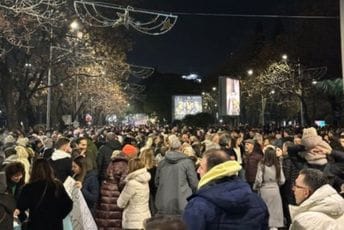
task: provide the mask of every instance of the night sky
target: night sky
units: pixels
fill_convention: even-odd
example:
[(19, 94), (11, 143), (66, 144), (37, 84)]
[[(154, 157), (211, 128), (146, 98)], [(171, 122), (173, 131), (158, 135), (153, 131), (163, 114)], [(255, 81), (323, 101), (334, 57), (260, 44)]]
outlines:
[[(276, 19), (266, 18), (221, 17), (209, 16), (179, 15), (178, 21), (172, 30), (163, 35), (157, 36), (152, 36), (141, 34), (138, 32), (131, 32), (134, 43), (132, 51), (128, 53), (128, 62), (132, 64), (154, 67), (160, 72), (169, 73), (177, 73), (182, 74), (195, 73), (205, 76), (213, 72), (231, 55), (235, 55), (237, 48), (250, 39), (254, 33), (257, 22), (263, 22), (265, 28), (272, 27)], [(210, 1), (194, 0), (149, 0), (141, 2), (133, 6), (149, 10), (149, 9), (167, 12), (204, 13), (256, 14), (275, 14), (289, 15), (298, 14), (297, 9), (293, 8), (292, 0), (214, 0)], [(293, 19), (282, 19), (292, 27)], [(309, 0), (300, 0), (311, 5), (313, 1)], [(265, 33), (269, 33), (268, 28)]]

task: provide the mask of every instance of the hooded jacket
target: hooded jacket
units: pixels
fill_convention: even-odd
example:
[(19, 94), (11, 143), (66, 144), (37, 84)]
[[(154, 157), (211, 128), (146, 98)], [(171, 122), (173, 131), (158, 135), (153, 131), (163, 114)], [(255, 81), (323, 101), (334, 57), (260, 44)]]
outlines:
[(120, 154), (111, 160), (107, 169), (107, 176), (106, 180), (102, 181), (100, 188), (100, 196), (98, 201), (96, 210), (95, 215), (95, 220), (99, 229), (108, 229), (119, 230), (123, 228), (121, 226), (122, 222), (122, 209), (117, 206), (117, 200), (123, 187), (122, 185), (128, 171), (128, 158), (121, 154)]
[(199, 190), (192, 196), (188, 199), (188, 203), (183, 214), (184, 221), (190, 230), (237, 229), (243, 229), (247, 230), (254, 229), (267, 229), (269, 216), (266, 205), (263, 200), (253, 193), (249, 185), (236, 176), (241, 167), (236, 161), (228, 161), (214, 167), (203, 176), (198, 186)]
[(173, 151), (168, 151), (165, 156), (165, 157), (159, 164), (157, 168), (155, 179), (155, 183), (157, 188), (155, 203), (157, 208), (158, 214), (181, 215), (187, 203), (187, 199), (192, 193), (196, 191), (198, 180), (195, 168), (193, 161), (184, 154), (179, 152)]
[(289, 206), (292, 223), (290, 227), (291, 230), (304, 230), (308, 229), (317, 230), (327, 229), (336, 230), (343, 229), (344, 223), (344, 200), (330, 185), (326, 184), (321, 187), (315, 191), (312, 195), (298, 206)]
[(123, 214), (122, 225), (123, 229), (143, 229), (144, 220), (150, 218), (151, 214), (149, 208), (149, 185), (148, 183), (151, 178), (150, 174), (146, 168), (142, 168), (135, 171), (129, 174), (128, 175), (125, 180), (126, 184), (117, 201), (117, 205), (121, 208), (124, 208)]

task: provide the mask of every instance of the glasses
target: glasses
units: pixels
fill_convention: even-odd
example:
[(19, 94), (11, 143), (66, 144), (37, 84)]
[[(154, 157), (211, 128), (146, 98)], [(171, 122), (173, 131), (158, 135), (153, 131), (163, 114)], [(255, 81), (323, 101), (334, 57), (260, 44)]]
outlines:
[(293, 183), (293, 187), (295, 188), (302, 189), (309, 189), (306, 187), (300, 186), (295, 183)]

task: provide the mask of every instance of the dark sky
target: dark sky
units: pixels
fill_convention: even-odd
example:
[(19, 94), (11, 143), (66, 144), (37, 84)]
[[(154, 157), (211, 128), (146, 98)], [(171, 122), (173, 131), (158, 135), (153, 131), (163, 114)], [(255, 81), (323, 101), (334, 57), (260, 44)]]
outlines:
[[(257, 22), (263, 21), (266, 28), (274, 24), (276, 19), (263, 18), (224, 17), (206, 16), (180, 15), (176, 24), (172, 30), (163, 35), (155, 36), (151, 36), (132, 31), (132, 36), (134, 43), (133, 50), (128, 53), (128, 63), (154, 67), (160, 72), (186, 74), (191, 73), (197, 73), (204, 76), (215, 70), (232, 52), (236, 51), (237, 47), (248, 41), (254, 32)], [(209, 1), (195, 0), (147, 0), (137, 4), (141, 8), (155, 10), (161, 10), (165, 12), (206, 13), (252, 14), (275, 14), (291, 15), (297, 13), (297, 10), (293, 8), (292, 0), (213, 0)], [(304, 0), (299, 0), (302, 1), (312, 3), (312, 1)]]

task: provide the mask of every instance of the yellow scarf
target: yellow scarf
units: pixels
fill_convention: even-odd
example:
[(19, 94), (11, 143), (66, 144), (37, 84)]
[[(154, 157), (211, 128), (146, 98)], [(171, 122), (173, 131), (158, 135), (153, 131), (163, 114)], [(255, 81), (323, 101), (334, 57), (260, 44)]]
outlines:
[(201, 179), (199, 182), (198, 186), (198, 190), (199, 189), (206, 184), (213, 180), (218, 179), (229, 176), (237, 175), (238, 173), (241, 169), (242, 168), (240, 164), (236, 161), (227, 161), (225, 162), (215, 166), (208, 171)]

